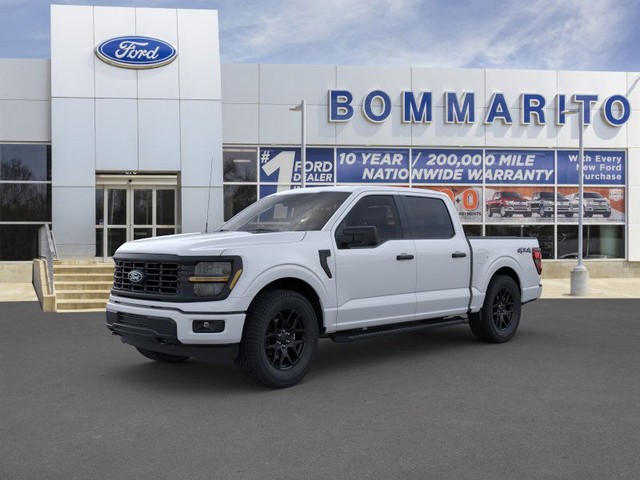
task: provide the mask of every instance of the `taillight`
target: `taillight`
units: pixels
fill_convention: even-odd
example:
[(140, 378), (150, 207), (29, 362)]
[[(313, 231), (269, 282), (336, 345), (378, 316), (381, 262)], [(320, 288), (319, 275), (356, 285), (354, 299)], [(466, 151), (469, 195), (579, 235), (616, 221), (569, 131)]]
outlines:
[(532, 249), (532, 256), (538, 275), (542, 275), (542, 256), (541, 249), (536, 247)]

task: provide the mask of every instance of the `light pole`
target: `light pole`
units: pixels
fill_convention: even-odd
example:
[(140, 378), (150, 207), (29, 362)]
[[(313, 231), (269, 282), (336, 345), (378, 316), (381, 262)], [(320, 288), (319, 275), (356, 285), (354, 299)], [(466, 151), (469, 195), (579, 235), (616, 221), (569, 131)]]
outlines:
[(583, 141), (584, 125), (584, 104), (581, 102), (578, 109), (565, 110), (561, 113), (566, 114), (572, 114), (577, 113), (579, 117), (579, 133), (578, 137), (579, 141), (578, 169), (579, 183), (578, 201), (579, 205), (578, 226), (578, 263), (571, 272), (570, 283), (570, 294), (573, 296), (585, 296), (588, 292), (588, 286), (589, 274), (587, 269), (583, 262), (583, 229), (584, 207), (583, 201), (584, 197), (584, 145)]
[(306, 101), (303, 99), (300, 104), (289, 108), (289, 110), (294, 111), (301, 111), (301, 187), (304, 188), (306, 184), (306, 117)]

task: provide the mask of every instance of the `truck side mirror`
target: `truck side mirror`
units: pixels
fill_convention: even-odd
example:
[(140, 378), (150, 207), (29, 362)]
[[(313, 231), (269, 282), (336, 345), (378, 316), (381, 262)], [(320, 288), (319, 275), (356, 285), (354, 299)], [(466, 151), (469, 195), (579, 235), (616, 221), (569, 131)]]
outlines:
[(343, 228), (341, 233), (336, 234), (336, 240), (339, 248), (364, 247), (373, 246), (378, 244), (377, 228), (374, 226), (352, 226)]

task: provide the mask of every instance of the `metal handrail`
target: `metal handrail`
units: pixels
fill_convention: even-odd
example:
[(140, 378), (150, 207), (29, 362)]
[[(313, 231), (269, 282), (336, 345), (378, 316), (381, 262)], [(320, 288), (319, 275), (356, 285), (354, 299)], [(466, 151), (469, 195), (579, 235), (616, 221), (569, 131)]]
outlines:
[(54, 277), (54, 260), (58, 259), (57, 249), (52, 230), (48, 224), (44, 224), (39, 230), (39, 254), (41, 258), (45, 258), (47, 262), (47, 276), (51, 294), (55, 294)]

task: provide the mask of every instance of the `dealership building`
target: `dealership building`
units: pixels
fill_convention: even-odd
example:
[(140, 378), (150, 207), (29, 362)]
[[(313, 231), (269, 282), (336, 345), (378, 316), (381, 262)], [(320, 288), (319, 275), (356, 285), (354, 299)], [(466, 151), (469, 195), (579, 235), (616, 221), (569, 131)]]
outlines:
[(584, 252), (585, 258), (615, 266), (614, 276), (640, 259), (640, 73), (429, 68), (385, 66), (221, 64), (216, 10), (126, 8), (51, 5), (51, 59), (0, 59), (0, 263), (27, 262), (39, 255), (39, 231), (44, 224), (51, 227), (60, 259), (108, 259), (124, 241), (182, 232), (211, 231), (246, 206), (264, 196), (302, 185), (301, 147), (305, 142), (305, 186), (357, 184), (391, 185), (444, 191), (453, 199), (468, 235), (536, 235), (548, 260), (569, 260), (577, 256), (578, 133), (582, 111), (585, 149)]

